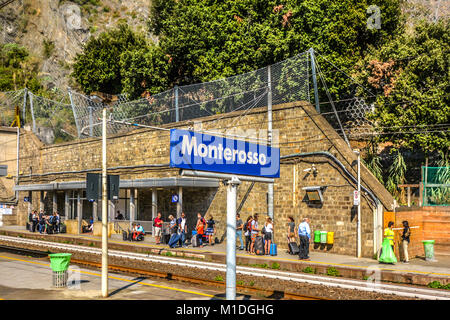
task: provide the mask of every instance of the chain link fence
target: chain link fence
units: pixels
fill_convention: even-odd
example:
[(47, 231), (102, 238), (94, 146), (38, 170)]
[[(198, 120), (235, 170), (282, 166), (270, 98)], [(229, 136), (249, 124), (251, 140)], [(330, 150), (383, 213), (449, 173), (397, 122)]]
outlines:
[[(25, 110), (24, 105), (27, 99), (26, 96), (26, 88), (21, 90), (4, 92), (0, 92), (0, 126), (10, 126), (13, 122), (15, 118), (15, 112), (17, 106), (21, 112), (22, 111)], [(26, 119), (26, 114), (21, 114), (20, 117)], [(31, 115), (31, 113), (27, 114)]]
[[(270, 102), (274, 105), (298, 101), (314, 102), (310, 71), (311, 67), (310, 52), (305, 52), (291, 58), (251, 72), (209, 82), (175, 87), (169, 90), (153, 95), (130, 101), (125, 93), (117, 95), (107, 112), (109, 120), (107, 126), (107, 135), (127, 132), (136, 128), (135, 124), (151, 126), (159, 126), (180, 121), (193, 120), (198, 118), (237, 111), (247, 111), (253, 108), (267, 107)], [(79, 138), (98, 137), (102, 134), (101, 122), (103, 103), (91, 97), (69, 90), (67, 94), (60, 91), (61, 98), (57, 101), (45, 98), (24, 90), (0, 92), (0, 121), (2, 125), (11, 125), (14, 118), (15, 107), (18, 106), (21, 110), (22, 123), (31, 125), (34, 132), (47, 144)], [(358, 97), (337, 101), (320, 103), (320, 112), (344, 139), (350, 137), (358, 139), (371, 134), (374, 127), (367, 116), (373, 109), (373, 105)]]

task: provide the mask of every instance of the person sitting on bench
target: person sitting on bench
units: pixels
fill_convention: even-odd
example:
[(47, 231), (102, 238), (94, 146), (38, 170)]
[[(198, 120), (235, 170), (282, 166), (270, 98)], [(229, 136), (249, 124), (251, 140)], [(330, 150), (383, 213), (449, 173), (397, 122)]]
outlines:
[(143, 240), (144, 232), (144, 228), (138, 223), (136, 228), (134, 232), (133, 233), (133, 239), (134, 241), (138, 241)]

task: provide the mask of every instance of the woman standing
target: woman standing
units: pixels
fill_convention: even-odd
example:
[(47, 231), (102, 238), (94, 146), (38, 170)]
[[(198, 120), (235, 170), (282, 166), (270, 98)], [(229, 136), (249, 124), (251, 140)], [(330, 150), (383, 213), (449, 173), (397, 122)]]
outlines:
[(209, 213), (209, 217), (206, 223), (207, 225), (206, 232), (206, 236), (208, 236), (209, 243), (210, 245), (214, 245), (214, 235), (216, 234), (215, 221), (213, 220), (213, 216), (210, 214)]
[(293, 217), (291, 216), (289, 216), (288, 219), (288, 227), (287, 231), (288, 237), (288, 248), (290, 242), (296, 242), (295, 224), (295, 221)]
[(403, 228), (402, 239), (402, 244), (404, 256), (404, 260), (403, 263), (409, 263), (408, 248), (408, 246), (410, 242), (410, 229), (408, 221), (404, 221), (402, 222), (404, 229)]
[(250, 251), (251, 239), (251, 224), (253, 217), (250, 215), (247, 219), (245, 225), (244, 224), (245, 238), (245, 243), (246, 251), (248, 252)]
[(175, 217), (173, 215), (169, 215), (170, 224), (169, 225), (169, 231), (170, 235), (174, 235), (173, 234), (177, 233), (177, 226)]
[(197, 216), (198, 218), (196, 225), (197, 236), (199, 243), (199, 247), (203, 247), (202, 240), (203, 235), (205, 231), (205, 226), (206, 222), (204, 218), (202, 217), (200, 213), (199, 212)]
[(265, 232), (264, 236), (265, 242), (265, 254), (268, 255), (269, 255), (270, 248), (272, 240), (273, 230), (273, 226), (272, 219), (269, 217), (266, 218), (265, 227)]

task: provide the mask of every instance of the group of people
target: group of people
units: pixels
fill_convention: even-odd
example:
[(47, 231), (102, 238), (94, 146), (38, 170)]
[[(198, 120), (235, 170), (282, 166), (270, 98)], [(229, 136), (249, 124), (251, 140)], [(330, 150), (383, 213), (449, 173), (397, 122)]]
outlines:
[[(239, 250), (244, 250), (244, 242), (241, 235), (245, 235), (245, 251), (251, 254), (256, 254), (255, 249), (255, 241), (258, 236), (262, 236), (264, 240), (264, 254), (269, 256), (271, 245), (273, 241), (274, 224), (272, 218), (267, 217), (262, 225), (259, 222), (259, 214), (250, 215), (244, 224), (241, 219), (239, 214), (236, 215), (236, 227), (237, 239), (239, 239), (240, 245)], [(299, 258), (302, 260), (309, 260), (309, 244), (311, 237), (311, 231), (308, 218), (304, 218), (301, 224), (299, 224), (297, 233), (300, 245), (299, 248)], [(295, 222), (293, 216), (288, 216), (288, 247), (290, 242), (297, 242), (297, 237), (295, 231)]]
[(245, 249), (248, 253), (252, 254), (256, 254), (255, 249), (255, 243), (257, 236), (262, 235), (264, 240), (264, 251), (266, 255), (268, 255), (271, 244), (273, 240), (273, 233), (274, 227), (272, 219), (269, 217), (266, 218), (264, 224), (260, 225), (259, 220), (259, 214), (250, 215), (244, 224), (240, 217), (240, 214), (236, 214), (236, 230), (237, 238), (240, 242), (239, 250), (244, 250), (244, 242), (242, 236), (243, 234), (245, 237)]
[[(188, 227), (187, 219), (185, 214), (183, 211), (178, 219), (171, 215), (169, 215), (169, 229), (168, 229), (171, 241), (168, 242), (170, 246), (186, 247), (186, 238)], [(203, 247), (204, 240), (208, 242), (210, 245), (214, 245), (216, 231), (215, 222), (212, 215), (208, 215), (207, 220), (198, 212), (195, 228), (195, 235), (198, 239), (199, 243), (199, 247)], [(161, 244), (161, 238), (163, 235), (163, 221), (161, 213), (159, 212), (153, 222), (155, 240), (157, 244)]]
[(31, 232), (35, 232), (37, 231), (42, 234), (45, 233), (58, 233), (60, 226), (60, 215), (56, 211), (51, 215), (46, 215), (42, 209), (38, 215), (37, 210), (33, 210), (29, 215), (29, 220)]
[[(410, 241), (411, 232), (408, 221), (404, 220), (406, 221), (402, 221), (403, 229), (402, 228), (401, 241), (401, 246), (403, 250), (403, 263), (409, 263), (409, 259), (408, 248)], [(394, 248), (394, 229), (393, 231), (394, 222), (390, 221), (388, 224), (388, 226), (384, 231), (384, 236), (388, 239), (391, 246), (393, 252), (395, 251)]]

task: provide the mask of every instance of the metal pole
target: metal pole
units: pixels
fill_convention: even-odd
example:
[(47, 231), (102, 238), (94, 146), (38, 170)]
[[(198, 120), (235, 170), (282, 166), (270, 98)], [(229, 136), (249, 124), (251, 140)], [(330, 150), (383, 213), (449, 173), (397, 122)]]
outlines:
[(136, 209), (135, 204), (135, 190), (136, 189), (132, 188), (130, 190), (130, 230), (132, 230), (132, 224), (135, 219), (136, 219), (135, 216)]
[(68, 93), (72, 109), (74, 116), (76, 127), (77, 127), (78, 137), (81, 137), (81, 130), (79, 120), (77, 116), (75, 108), (75, 104), (74, 104), (72, 95), (70, 86), (68, 89)]
[(227, 249), (226, 258), (227, 265), (226, 268), (226, 300), (236, 300), (236, 214), (237, 192), (237, 188), (240, 183), (239, 179), (236, 177), (232, 177), (232, 179), (228, 181), (227, 192), (227, 236), (226, 251)]
[(359, 197), (358, 206), (358, 212), (357, 223), (358, 241), (358, 250), (357, 254), (358, 258), (361, 258), (361, 240), (362, 242), (361, 235), (361, 192), (360, 173), (360, 153), (358, 150), (357, 154), (358, 158), (357, 161), (358, 165), (358, 199)]
[(23, 106), (22, 115), (23, 124), (25, 125), (26, 121), (26, 109), (27, 95), (27, 91), (28, 91), (26, 87), (24, 90)]
[(314, 89), (315, 103), (317, 112), (320, 114), (320, 109), (319, 100), (317, 83), (316, 70), (314, 55), (314, 49), (312, 48), (309, 49), (311, 60), (311, 64), (312, 74)]
[(78, 234), (81, 234), (82, 232), (82, 210), (81, 193), (83, 191), (79, 190), (77, 192), (77, 222)]
[[(158, 189), (154, 188), (152, 190), (152, 221), (156, 218), (157, 214), (157, 190)], [(155, 233), (154, 227), (152, 227), (152, 235), (156, 234)]]
[(98, 201), (96, 198), (92, 203), (93, 218), (93, 222), (97, 222), (98, 220)]
[[(16, 158), (16, 180), (15, 184), (18, 185), (19, 185), (19, 178), (20, 170), (19, 165), (20, 165), (19, 161), (20, 155), (20, 124), (17, 128), (17, 135)], [(15, 193), (15, 198), (18, 199), (19, 194), (17, 190)]]
[(64, 210), (65, 219), (70, 219), (70, 214), (69, 209), (70, 211), (69, 195), (69, 191), (65, 191), (65, 195)]
[[(272, 146), (272, 100), (271, 79), (271, 67), (269, 64), (268, 69), (268, 140), (269, 146)], [(269, 183), (268, 186), (268, 213), (269, 217), (274, 218), (273, 206), (274, 196), (274, 187), (273, 183)]]
[(103, 109), (102, 138), (102, 280), (102, 284), (101, 289), (103, 297), (108, 297), (108, 213), (107, 180), (106, 143), (106, 109), (104, 106)]
[(183, 199), (183, 190), (182, 186), (179, 186), (178, 189), (178, 194), (177, 211), (177, 218), (180, 218), (183, 208), (183, 203), (182, 205)]
[(28, 92), (29, 97), (30, 101), (30, 109), (32, 118), (32, 122), (33, 132), (36, 133), (36, 125), (34, 113), (33, 98), (33, 94), (30, 92)]
[(89, 106), (89, 133), (90, 137), (93, 137), (93, 113), (92, 106)]
[(176, 118), (176, 122), (179, 122), (179, 113), (178, 96), (178, 86), (176, 86), (174, 87), (175, 103)]

